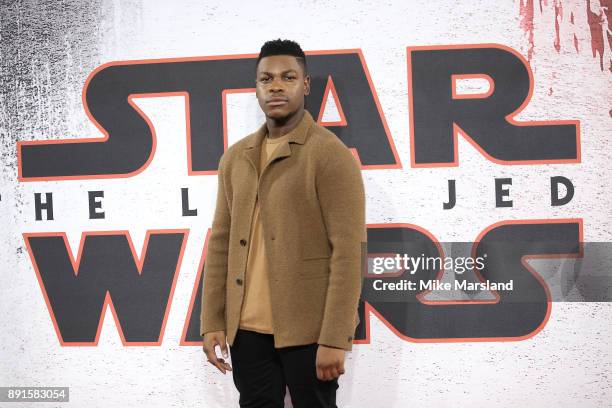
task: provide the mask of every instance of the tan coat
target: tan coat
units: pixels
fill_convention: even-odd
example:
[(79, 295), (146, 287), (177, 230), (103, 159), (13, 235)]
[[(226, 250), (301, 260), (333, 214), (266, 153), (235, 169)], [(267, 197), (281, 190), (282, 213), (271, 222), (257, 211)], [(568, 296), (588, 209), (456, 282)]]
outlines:
[(218, 174), (218, 189), (212, 229), (205, 257), (200, 331), (202, 335), (211, 331), (225, 330), (229, 344), (233, 344), (238, 327), (244, 295), (244, 280), (252, 215), (257, 193), (259, 198), (269, 272), (275, 348), (315, 343), (351, 350), (354, 332), (359, 322), (357, 310), (362, 286), (362, 252), (366, 239), (364, 186), (359, 165), (347, 147), (335, 134), (316, 123), (308, 111), (304, 111), (304, 116), (291, 136), (276, 148), (258, 181), (257, 170), (259, 163), (261, 142), (266, 135), (265, 122), (258, 130), (230, 146), (220, 159)]

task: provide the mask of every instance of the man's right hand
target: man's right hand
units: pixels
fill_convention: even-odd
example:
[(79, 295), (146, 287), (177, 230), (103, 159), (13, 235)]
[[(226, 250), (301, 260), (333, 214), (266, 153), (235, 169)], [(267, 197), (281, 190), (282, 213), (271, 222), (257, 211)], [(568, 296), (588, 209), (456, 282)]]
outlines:
[(215, 366), (225, 375), (226, 370), (232, 370), (231, 366), (224, 359), (217, 356), (215, 346), (220, 346), (224, 358), (228, 358), (228, 347), (227, 345), (225, 331), (222, 330), (206, 333), (203, 338), (203, 350), (207, 358), (208, 362)]

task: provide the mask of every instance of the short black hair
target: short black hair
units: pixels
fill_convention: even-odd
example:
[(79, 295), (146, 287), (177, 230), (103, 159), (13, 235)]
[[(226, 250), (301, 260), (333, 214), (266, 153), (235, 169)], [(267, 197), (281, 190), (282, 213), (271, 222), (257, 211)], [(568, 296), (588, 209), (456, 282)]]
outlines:
[(290, 40), (281, 40), (279, 37), (278, 39), (265, 42), (261, 48), (259, 55), (256, 62), (255, 69), (259, 64), (260, 60), (265, 57), (273, 55), (289, 55), (294, 56), (302, 67), (305, 77), (307, 74), (307, 67), (305, 54), (300, 46), (297, 42)]

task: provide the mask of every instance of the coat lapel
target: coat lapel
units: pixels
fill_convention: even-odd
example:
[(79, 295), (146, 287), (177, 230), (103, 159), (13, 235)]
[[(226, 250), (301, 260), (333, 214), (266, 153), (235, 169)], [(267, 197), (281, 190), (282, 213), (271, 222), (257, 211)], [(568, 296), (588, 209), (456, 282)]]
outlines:
[(264, 123), (254, 134), (250, 136), (250, 139), (243, 151), (243, 153), (251, 164), (256, 175), (259, 173), (259, 169), (261, 148), (261, 144), (266, 134), (266, 124)]
[[(314, 123), (312, 116), (307, 110), (304, 110), (304, 114), (301, 120), (295, 128), (289, 132), (289, 135), (285, 141), (281, 142), (279, 146), (275, 149), (266, 166), (266, 167), (276, 159), (291, 156), (292, 152), (290, 145), (292, 143), (304, 144), (309, 130)], [(263, 123), (255, 133), (251, 135), (244, 149), (244, 154), (253, 167), (256, 173), (258, 173), (261, 150), (261, 145), (266, 136), (267, 130), (266, 123)]]

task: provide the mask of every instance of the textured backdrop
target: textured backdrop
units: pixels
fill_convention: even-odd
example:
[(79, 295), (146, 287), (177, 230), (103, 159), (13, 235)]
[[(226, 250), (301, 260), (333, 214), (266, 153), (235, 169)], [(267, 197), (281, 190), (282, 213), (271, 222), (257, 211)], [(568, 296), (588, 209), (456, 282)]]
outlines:
[[(427, 231), (439, 241), (472, 241), (491, 224), (524, 220), (578, 220), (584, 242), (610, 242), (612, 227), (610, 190), (612, 117), (612, 5), (609, 0), (435, 1), (308, 1), (273, 3), (178, 1), (0, 1), (0, 203), (2, 278), (0, 293), (0, 386), (70, 386), (70, 406), (237, 407), (237, 395), (231, 380), (206, 363), (199, 342), (190, 340), (204, 250), (215, 206), (216, 171), (193, 170), (187, 160), (189, 123), (186, 119), (186, 93), (133, 96), (133, 107), (147, 117), (155, 132), (155, 153), (144, 169), (130, 177), (71, 178), (67, 180), (19, 179), (18, 142), (105, 138), (85, 106), (82, 91), (95, 69), (128, 61), (255, 55), (264, 41), (280, 37), (294, 39), (310, 54), (359, 49), (367, 68), (380, 113), (395, 152), (394, 164), (363, 169), (367, 195), (367, 221), (370, 226), (409, 224)], [(397, 334), (377, 314), (368, 314), (368, 337), (347, 354), (347, 374), (340, 378), (339, 407), (471, 406), (606, 407), (612, 399), (612, 333), (610, 296), (599, 302), (552, 302), (548, 320), (540, 331), (519, 341), (414, 342)], [(412, 164), (407, 53), (411, 47), (495, 43), (520, 53), (533, 72), (533, 93), (526, 107), (513, 118), (517, 121), (580, 121), (579, 159), (565, 162), (506, 165), (488, 159), (463, 135), (458, 135), (458, 166), (420, 167)], [(78, 266), (83, 233), (114, 231), (129, 236), (135, 260), (141, 259), (153, 230), (175, 233), (178, 262), (167, 303), (162, 305), (163, 322), (154, 341), (129, 341), (129, 326), (135, 328), (150, 309), (132, 309), (121, 324), (107, 297), (93, 303), (97, 317), (81, 324), (92, 328), (95, 340), (70, 342), (67, 330), (62, 338), (33, 254), (35, 234), (66, 238), (72, 261)], [(228, 92), (225, 96), (226, 147), (257, 128), (264, 119), (251, 92)], [(572, 201), (562, 206), (550, 206), (550, 178), (557, 175), (570, 179), (575, 189)], [(512, 207), (495, 207), (495, 178), (511, 178)], [(531, 267), (543, 276), (550, 276), (566, 259), (555, 262), (531, 261)], [(76, 296), (61, 305), (69, 313), (85, 315), (86, 298)], [(97, 191), (105, 218), (90, 218), (90, 191)], [(449, 179), (456, 180), (457, 206), (444, 210)], [(36, 220), (36, 202), (53, 200), (53, 220), (42, 210), (42, 220)], [(323, 121), (333, 122), (339, 112), (332, 99)], [(610, 263), (592, 262), (591, 267), (608, 277)], [(183, 199), (188, 192), (189, 208), (198, 211), (185, 213)], [(137, 304), (128, 294), (123, 304)], [(581, 262), (588, 263), (590, 253), (586, 250)], [(192, 121), (205, 116), (192, 111)]]

